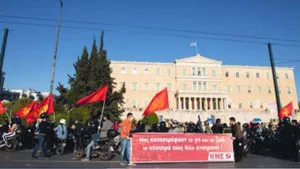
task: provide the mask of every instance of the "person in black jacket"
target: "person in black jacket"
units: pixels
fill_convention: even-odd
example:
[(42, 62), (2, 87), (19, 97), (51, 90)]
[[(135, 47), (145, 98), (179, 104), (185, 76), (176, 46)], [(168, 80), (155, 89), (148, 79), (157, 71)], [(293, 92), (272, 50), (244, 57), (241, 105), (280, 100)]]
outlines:
[(234, 141), (233, 139), (233, 144), (235, 160), (237, 162), (241, 161), (243, 156), (243, 134), (241, 130), (241, 126), (237, 123), (234, 117), (231, 117), (230, 120), (231, 131)]
[(299, 156), (300, 152), (299, 154), (300, 146), (300, 128), (298, 123), (297, 120), (292, 120), (292, 123), (291, 124), (293, 128), (294, 133), (293, 142), (293, 146), (292, 144), (293, 148), (292, 147), (293, 155), (293, 159), (297, 162), (299, 162), (300, 158)]
[(223, 126), (221, 122), (221, 119), (216, 119), (216, 123), (213, 125), (212, 130), (214, 134), (219, 134), (223, 133)]
[(42, 119), (41, 123), (39, 123), (37, 130), (36, 137), (35, 137), (38, 141), (38, 142), (34, 148), (32, 154), (30, 155), (34, 158), (38, 158), (36, 156), (36, 154), (40, 147), (42, 147), (42, 153), (44, 157), (44, 158), (48, 158), (47, 153), (47, 142), (45, 142), (45, 137), (46, 137), (49, 130), (48, 131), (49, 123), (47, 121), (48, 115), (46, 113), (42, 113), (40, 117)]
[(281, 133), (282, 143), (283, 143), (282, 146), (284, 158), (289, 159), (291, 159), (293, 154), (293, 141), (295, 133), (294, 127), (292, 126), (290, 122), (290, 118), (289, 117), (285, 117), (284, 116), (283, 121), (284, 126)]

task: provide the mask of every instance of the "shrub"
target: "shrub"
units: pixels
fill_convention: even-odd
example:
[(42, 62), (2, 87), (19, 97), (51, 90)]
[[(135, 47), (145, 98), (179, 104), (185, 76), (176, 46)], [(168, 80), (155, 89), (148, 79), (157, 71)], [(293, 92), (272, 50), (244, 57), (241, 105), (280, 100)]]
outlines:
[(156, 113), (153, 113), (149, 115), (144, 117), (142, 120), (142, 122), (146, 125), (152, 126), (153, 124), (157, 124), (159, 121), (159, 119)]

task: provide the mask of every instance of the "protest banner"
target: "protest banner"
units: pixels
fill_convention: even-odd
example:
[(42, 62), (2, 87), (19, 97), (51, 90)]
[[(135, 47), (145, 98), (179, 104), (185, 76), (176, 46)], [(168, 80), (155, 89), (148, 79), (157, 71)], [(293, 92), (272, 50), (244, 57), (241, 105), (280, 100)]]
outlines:
[(234, 162), (233, 143), (232, 138), (230, 134), (206, 134), (186, 133), (188, 134), (180, 133), (139, 133), (133, 134), (132, 141), (132, 146), (131, 161), (135, 163), (161, 163), (184, 162)]

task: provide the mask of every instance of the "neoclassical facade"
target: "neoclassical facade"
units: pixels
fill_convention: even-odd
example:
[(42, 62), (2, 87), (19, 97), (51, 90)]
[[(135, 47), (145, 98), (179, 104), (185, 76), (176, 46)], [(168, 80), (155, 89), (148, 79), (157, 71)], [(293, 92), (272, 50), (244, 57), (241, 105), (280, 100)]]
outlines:
[[(274, 87), (272, 77), (272, 72), (270, 67), (249, 66), (227, 65), (222, 65), (222, 62), (198, 55), (181, 59), (176, 59), (174, 63), (134, 62), (122, 61), (111, 61), (112, 75), (115, 79), (117, 83), (117, 88), (120, 88), (122, 83), (125, 82), (126, 86), (125, 103), (124, 108), (129, 111), (143, 111), (156, 93), (166, 87), (168, 88), (170, 111), (176, 111), (221, 112), (231, 111), (248, 112), (267, 112), (274, 108), (275, 98)], [(278, 67), (276, 68), (282, 106), (292, 101), (296, 110), (298, 108), (298, 102), (293, 68), (288, 68)]]

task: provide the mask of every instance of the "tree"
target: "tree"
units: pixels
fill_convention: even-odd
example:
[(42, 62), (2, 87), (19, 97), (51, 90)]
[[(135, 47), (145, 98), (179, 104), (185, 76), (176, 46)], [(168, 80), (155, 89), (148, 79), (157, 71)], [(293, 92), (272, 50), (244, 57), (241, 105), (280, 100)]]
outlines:
[[(11, 115), (13, 117), (16, 112), (20, 109), (26, 106), (32, 102), (33, 100), (27, 97), (23, 97), (25, 98), (21, 98), (12, 102), (5, 103), (4, 105), (7, 110), (7, 115)], [(0, 116), (0, 124), (3, 124), (5, 118), (7, 118), (6, 114)]]
[(61, 85), (59, 86), (63, 93), (62, 94), (71, 96), (69, 98), (68, 96), (69, 105), (76, 102), (79, 98), (83, 97), (89, 89), (89, 86), (87, 85), (89, 76), (90, 74), (89, 59), (88, 52), (86, 47), (84, 47), (81, 58), (78, 58), (76, 63), (73, 66), (75, 70), (75, 74), (72, 76), (69, 75), (70, 92), (62, 86)]
[(159, 120), (159, 119), (156, 113), (153, 113), (147, 116), (144, 116), (142, 120), (142, 122), (146, 125), (152, 126), (154, 124), (158, 124)]
[[(68, 105), (68, 111), (72, 117), (79, 113), (74, 106), (74, 103), (83, 97), (97, 90), (98, 88), (108, 84), (109, 87), (105, 104), (105, 109), (104, 114), (108, 114), (111, 115), (113, 120), (118, 120), (120, 115), (124, 111), (121, 107), (124, 103), (124, 96), (123, 96), (126, 91), (125, 85), (124, 83), (119, 91), (114, 90), (116, 84), (111, 76), (110, 62), (107, 58), (107, 53), (104, 47), (104, 33), (102, 30), (100, 41), (100, 47), (98, 52), (96, 41), (97, 40), (93, 39), (92, 50), (89, 58), (88, 53), (86, 47), (84, 49), (81, 58), (78, 58), (76, 63), (74, 64), (75, 74), (72, 76), (68, 75), (69, 79), (70, 89), (65, 88), (61, 83), (57, 88), (60, 94), (56, 99), (56, 103), (62, 105)], [(87, 105), (80, 106), (85, 110), (90, 110), (90, 118), (94, 119), (99, 117), (101, 113), (103, 102), (99, 103), (94, 103)]]

